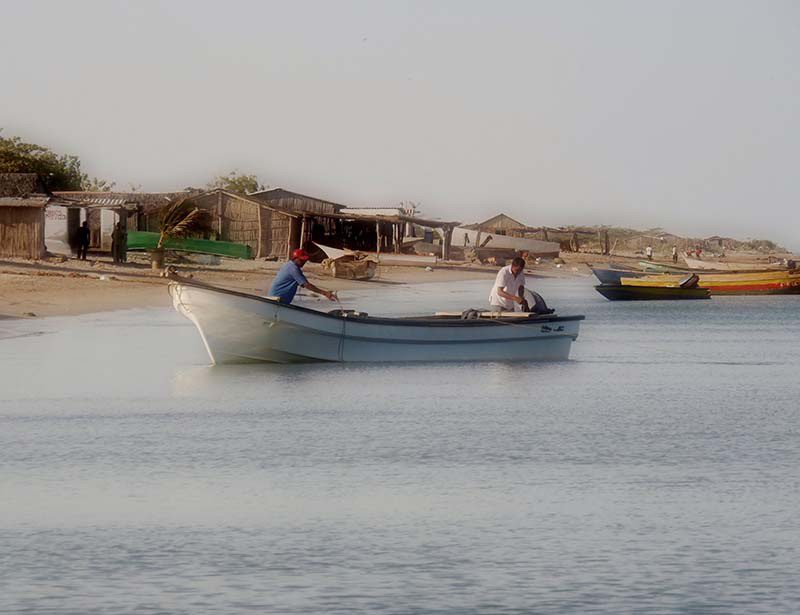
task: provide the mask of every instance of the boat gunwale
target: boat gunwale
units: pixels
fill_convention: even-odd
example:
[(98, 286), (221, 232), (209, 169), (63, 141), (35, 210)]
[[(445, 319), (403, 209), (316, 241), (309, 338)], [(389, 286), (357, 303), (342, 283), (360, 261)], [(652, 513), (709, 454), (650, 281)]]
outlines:
[(533, 315), (528, 318), (491, 318), (463, 319), (455, 317), (441, 316), (418, 316), (393, 318), (389, 317), (358, 316), (354, 315), (341, 316), (324, 312), (301, 306), (283, 303), (273, 299), (182, 278), (173, 274), (168, 276), (171, 285), (182, 285), (253, 300), (283, 308), (332, 319), (338, 322), (357, 322), (365, 324), (404, 326), (450, 327), (505, 326), (509, 324), (522, 325), (536, 325), (546, 323), (580, 321), (585, 320), (585, 315), (558, 316), (548, 315)]

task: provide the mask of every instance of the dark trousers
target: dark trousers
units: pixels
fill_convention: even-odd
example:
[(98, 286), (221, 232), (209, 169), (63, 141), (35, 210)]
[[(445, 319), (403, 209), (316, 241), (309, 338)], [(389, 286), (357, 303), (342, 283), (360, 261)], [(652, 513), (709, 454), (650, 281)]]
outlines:
[(79, 244), (77, 248), (78, 252), (77, 253), (77, 258), (80, 260), (86, 260), (89, 245)]

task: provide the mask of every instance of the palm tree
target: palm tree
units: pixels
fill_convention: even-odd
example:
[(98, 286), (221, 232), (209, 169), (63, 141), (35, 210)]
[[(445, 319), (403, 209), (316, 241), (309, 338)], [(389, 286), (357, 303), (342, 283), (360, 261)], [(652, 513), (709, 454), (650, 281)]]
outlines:
[(157, 246), (153, 253), (152, 264), (153, 269), (162, 269), (164, 264), (164, 245), (168, 240), (184, 238), (196, 235), (203, 235), (212, 232), (211, 218), (207, 211), (200, 209), (194, 202), (189, 195), (183, 195), (174, 199), (161, 210), (159, 225), (160, 234)]

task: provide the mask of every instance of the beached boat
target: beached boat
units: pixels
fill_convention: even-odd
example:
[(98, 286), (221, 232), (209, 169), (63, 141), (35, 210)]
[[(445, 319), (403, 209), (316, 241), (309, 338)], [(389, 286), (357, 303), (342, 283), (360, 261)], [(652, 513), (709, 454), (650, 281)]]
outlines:
[(502, 313), (497, 317), (474, 313), (472, 319), (446, 314), (423, 317), (393, 318), (371, 317), (363, 313), (339, 310), (322, 312), (296, 305), (283, 304), (276, 300), (215, 287), (172, 276), (169, 290), (175, 309), (195, 324), (213, 363), (266, 362), (286, 363), (316, 361), (349, 362), (430, 361), (558, 361), (568, 359), (571, 345), (577, 337), (582, 316), (540, 316), (517, 313)]
[(598, 292), (611, 301), (670, 300), (687, 300), (710, 299), (710, 291), (706, 288), (691, 287), (687, 288), (678, 286), (663, 287), (657, 286), (632, 286), (612, 284), (602, 284), (594, 287)]
[(688, 272), (688, 268), (684, 267), (651, 261), (641, 260), (643, 261), (639, 261), (639, 265), (642, 271), (658, 273), (683, 273)]
[(739, 262), (707, 261), (685, 256), (684, 260), (691, 269), (700, 270), (727, 271), (745, 272), (748, 271), (774, 271), (787, 270), (787, 267), (778, 263), (743, 263)]
[(609, 269), (590, 267), (595, 276), (601, 284), (610, 285), (619, 285), (621, 277), (628, 277), (632, 278), (641, 277), (648, 275), (647, 273), (637, 271), (617, 269)]
[[(712, 295), (800, 294), (800, 269), (793, 270), (741, 273), (708, 273), (698, 272), (700, 286), (709, 289)], [(622, 277), (620, 281), (622, 286), (656, 286), (667, 287), (674, 286), (683, 279), (683, 275), (652, 275), (643, 277)]]

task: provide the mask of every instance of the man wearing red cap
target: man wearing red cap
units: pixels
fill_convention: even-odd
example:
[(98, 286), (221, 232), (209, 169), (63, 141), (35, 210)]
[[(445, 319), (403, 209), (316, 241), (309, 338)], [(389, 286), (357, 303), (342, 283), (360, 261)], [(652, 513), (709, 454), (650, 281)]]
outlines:
[(302, 268), (309, 259), (309, 254), (303, 249), (297, 249), (292, 252), (291, 259), (281, 267), (271, 285), (268, 295), (274, 297), (278, 297), (282, 303), (291, 303), (299, 286), (326, 297), (332, 301), (336, 300), (335, 294), (331, 292), (317, 287), (309, 282), (303, 273)]

